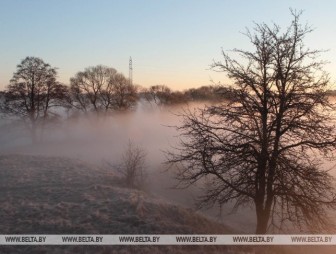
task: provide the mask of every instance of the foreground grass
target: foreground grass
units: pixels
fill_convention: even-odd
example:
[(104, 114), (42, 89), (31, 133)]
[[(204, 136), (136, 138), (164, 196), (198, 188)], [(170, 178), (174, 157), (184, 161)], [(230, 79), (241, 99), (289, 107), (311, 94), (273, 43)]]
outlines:
[[(1, 219), (0, 230), (1, 234), (154, 234), (231, 233), (230, 229), (224, 226), (211, 221), (189, 210), (171, 204), (140, 191), (117, 187), (114, 183), (115, 179), (109, 171), (66, 158), (12, 155), (10, 156), (0, 156), (0, 201), (1, 205), (0, 214)], [(123, 247), (112, 246), (108, 247), (53, 246), (26, 247), (9, 246), (1, 248), (2, 253), (83, 253), (92, 251), (88, 253), (135, 253), (145, 253), (152, 252), (163, 253), (190, 250), (204, 252), (204, 248), (200, 247), (194, 248), (161, 246)]]
[[(191, 210), (180, 207), (143, 192), (119, 187), (114, 176), (108, 170), (78, 161), (66, 158), (19, 155), (2, 155), (0, 159), (0, 219), (0, 234), (198, 234), (228, 234), (233, 233), (232, 229), (210, 220)], [(105, 253), (120, 253), (124, 254), (133, 253), (181, 253), (254, 253), (254, 249), (249, 247), (211, 246), (0, 246), (0, 253)], [(302, 247), (261, 247), (267, 253), (335, 253), (335, 247), (325, 247), (317, 248), (304, 246)]]

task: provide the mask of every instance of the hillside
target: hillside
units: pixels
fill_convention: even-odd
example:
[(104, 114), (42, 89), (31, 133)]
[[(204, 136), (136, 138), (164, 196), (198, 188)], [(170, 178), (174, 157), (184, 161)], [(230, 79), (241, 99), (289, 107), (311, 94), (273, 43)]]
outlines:
[[(198, 234), (231, 234), (235, 232), (228, 227), (203, 216), (190, 209), (185, 208), (145, 192), (118, 187), (115, 178), (109, 170), (77, 160), (61, 157), (54, 157), (23, 155), (0, 155), (0, 219), (0, 234)], [(119, 253), (123, 254), (136, 253), (171, 254), (200, 253), (233, 253), (255, 253), (251, 247), (213, 246), (0, 246), (0, 252), (5, 254), (14, 253), (47, 253), (55, 254), (84, 253)], [(329, 253), (334, 253), (334, 247), (330, 246), (321, 247), (305, 246), (295, 247), (263, 247), (267, 253)]]
[[(161, 199), (139, 191), (116, 187), (111, 172), (79, 161), (60, 157), (49, 157), (18, 155), (0, 156), (0, 199), (1, 205), (0, 214), (2, 221), (0, 225), (1, 234), (137, 234), (158, 234), (227, 233), (233, 233), (229, 228), (211, 221), (192, 211), (166, 202)], [(28, 247), (8, 246), (10, 247), (1, 247), (1, 253), (83, 253), (91, 253), (124, 253), (135, 252), (174, 253), (189, 250), (204, 252), (206, 248), (212, 252), (219, 248), (211, 247), (185, 247), (181, 246), (173, 247), (166, 246), (120, 247), (113, 246), (106, 247), (50, 246)], [(224, 246), (221, 250), (227, 250)]]

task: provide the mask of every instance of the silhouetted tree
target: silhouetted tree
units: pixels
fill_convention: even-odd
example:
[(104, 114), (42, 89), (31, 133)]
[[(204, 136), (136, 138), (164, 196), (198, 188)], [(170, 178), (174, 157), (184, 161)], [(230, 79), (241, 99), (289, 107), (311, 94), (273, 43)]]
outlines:
[(113, 93), (113, 102), (114, 108), (119, 109), (127, 109), (133, 107), (136, 103), (138, 98), (137, 91), (137, 87), (131, 84), (128, 79), (124, 78), (126, 77), (121, 74), (119, 74), (115, 76), (112, 89)]
[(99, 65), (94, 67), (89, 67), (82, 72), (78, 72), (74, 77), (70, 79), (71, 86), (70, 87), (71, 103), (73, 107), (86, 112), (93, 111), (97, 113), (104, 112), (115, 109), (119, 110), (122, 109), (127, 109), (133, 106), (137, 100), (137, 92), (136, 87), (131, 84), (123, 75), (117, 72), (114, 68)]
[(157, 105), (171, 105), (183, 103), (187, 102), (189, 99), (184, 92), (174, 91), (173, 91), (168, 87), (165, 85), (154, 85), (156, 86), (151, 86), (150, 88), (145, 90), (144, 95), (146, 100), (151, 103), (152, 102), (156, 104)]
[(169, 162), (177, 165), (179, 170), (178, 177), (182, 184), (192, 184), (205, 177), (211, 183), (201, 200), (201, 205), (222, 204), (232, 200), (235, 204), (234, 208), (252, 204), (255, 209), (257, 222), (256, 234), (265, 234), (271, 225), (275, 229), (282, 230), (290, 224), (302, 229), (316, 230), (325, 229), (329, 226), (327, 208), (335, 208), (335, 198), (334, 179), (323, 166), (323, 159), (332, 157), (336, 144), (334, 112), (326, 94), (329, 79), (322, 69), (324, 63), (316, 59), (320, 51), (307, 49), (303, 42), (306, 35), (312, 31), (308, 26), (302, 26), (299, 21), (300, 14), (292, 11), (293, 21), (283, 33), (278, 25), (257, 24), (253, 33), (248, 30), (246, 34), (255, 51), (233, 50), (240, 55), (239, 62), (223, 51), (224, 62), (214, 62), (212, 67), (225, 73), (234, 83), (233, 96), (231, 100), (218, 106), (212, 106), (185, 113), (183, 124), (178, 128), (181, 132), (182, 140), (178, 152), (171, 152)]
[(197, 101), (215, 101), (230, 100), (232, 96), (231, 93), (231, 89), (221, 85), (213, 85), (211, 86), (204, 86), (197, 88), (193, 88), (189, 89), (184, 92), (186, 97), (190, 100)]
[(163, 104), (167, 104), (169, 100), (170, 96), (172, 92), (170, 88), (165, 85), (154, 85), (145, 91), (145, 97), (147, 101), (152, 102), (153, 102), (158, 105)]
[(64, 105), (64, 102), (67, 95), (67, 87), (56, 81), (57, 73), (56, 68), (52, 68), (49, 64), (45, 63), (42, 59), (35, 57), (27, 57), (17, 66), (17, 70), (14, 74), (7, 88), (4, 93), (4, 100), (2, 108), (5, 113), (19, 117), (24, 120), (31, 130), (33, 141), (34, 143), (36, 140), (36, 131), (37, 127), (56, 116), (57, 116), (56, 112), (51, 110), (52, 108)]

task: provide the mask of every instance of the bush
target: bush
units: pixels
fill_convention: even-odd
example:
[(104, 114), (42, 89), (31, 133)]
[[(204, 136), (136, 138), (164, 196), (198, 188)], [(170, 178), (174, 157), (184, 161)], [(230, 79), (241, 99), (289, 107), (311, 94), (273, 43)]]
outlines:
[(146, 177), (145, 167), (146, 161), (146, 151), (142, 147), (136, 146), (130, 140), (126, 149), (123, 154), (121, 163), (117, 166), (117, 170), (121, 175), (123, 181), (126, 186), (130, 188), (143, 189)]

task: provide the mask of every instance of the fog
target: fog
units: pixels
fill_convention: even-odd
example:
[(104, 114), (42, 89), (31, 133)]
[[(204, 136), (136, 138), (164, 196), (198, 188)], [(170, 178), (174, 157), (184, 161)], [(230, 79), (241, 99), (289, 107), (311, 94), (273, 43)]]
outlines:
[(48, 126), (43, 132), (38, 134), (39, 142), (36, 144), (32, 144), (28, 131), (24, 132), (24, 126), (21, 126), (17, 123), (1, 128), (1, 151), (11, 153), (23, 153), (58, 156), (68, 156), (95, 162), (104, 159), (114, 160), (118, 158), (128, 141), (130, 140), (137, 145), (142, 146), (147, 150), (149, 157), (162, 157), (160, 151), (168, 147), (168, 142), (172, 141), (175, 133), (174, 128), (168, 128), (167, 125), (175, 125), (178, 121), (177, 117), (172, 113), (178, 109), (172, 108), (167, 109), (149, 108), (144, 109), (140, 105), (135, 112), (124, 112), (103, 118), (99, 118), (95, 116), (70, 118), (61, 123)]
[[(29, 132), (22, 123), (7, 119), (1, 119), (0, 132), (0, 154), (20, 154), (67, 157), (84, 161), (98, 167), (107, 167), (107, 162), (113, 165), (119, 164), (129, 141), (145, 150), (146, 154), (146, 169), (148, 176), (146, 185), (149, 193), (165, 199), (169, 202), (177, 203), (186, 207), (195, 208), (195, 201), (202, 192), (202, 184), (185, 189), (178, 189), (174, 188), (177, 182), (174, 178), (174, 172), (166, 170), (164, 163), (166, 159), (165, 152), (173, 149), (178, 145), (179, 135), (175, 127), (181, 124), (181, 113), (186, 109), (204, 108), (205, 103), (192, 103), (168, 107), (153, 106), (143, 102), (138, 104), (136, 110), (129, 112), (122, 112), (103, 117), (91, 116), (68, 117), (63, 113), (64, 119), (58, 123), (48, 125), (43, 131), (38, 133), (39, 142), (33, 145)], [(220, 209), (216, 207), (200, 211), (207, 216), (220, 221), (240, 232), (253, 233), (255, 228), (255, 213), (252, 208), (246, 207), (231, 215), (231, 205), (229, 204)], [(328, 163), (328, 168), (331, 168), (333, 163)], [(115, 170), (109, 166), (111, 171)]]
[[(106, 162), (117, 165), (120, 161), (129, 141), (145, 150), (147, 155), (146, 160), (146, 169), (148, 173), (148, 191), (152, 194), (187, 207), (194, 208), (195, 200), (201, 192), (201, 185), (182, 190), (173, 188), (176, 184), (173, 172), (166, 171), (163, 163), (166, 159), (165, 152), (178, 144), (178, 131), (173, 127), (180, 124), (181, 119), (178, 115), (186, 108), (192, 108), (204, 107), (204, 103), (193, 103), (172, 107), (159, 107), (139, 102), (137, 109), (132, 112), (123, 112), (106, 117), (99, 118), (95, 116), (70, 118), (53, 125), (49, 125), (39, 136), (40, 141), (33, 145), (29, 133), (22, 124), (4, 120), (0, 130), (1, 134), (1, 140), (0, 153), (5, 154), (22, 154), (52, 156), (63, 156), (81, 160), (99, 166), (106, 166)], [(255, 227), (254, 221), (255, 213), (248, 208), (235, 214), (230, 214), (230, 204), (220, 210), (217, 206), (209, 210), (200, 211), (206, 215), (219, 220), (239, 231), (253, 232)]]
[[(68, 157), (86, 162), (99, 167), (107, 167), (107, 162), (113, 165), (119, 164), (129, 141), (145, 150), (146, 154), (146, 169), (148, 176), (146, 185), (149, 193), (155, 195), (173, 203), (177, 203), (186, 207), (195, 208), (195, 201), (202, 192), (202, 184), (185, 189), (175, 189), (176, 181), (174, 177), (174, 172), (166, 170), (164, 163), (166, 159), (165, 152), (173, 149), (178, 145), (179, 135), (175, 127), (181, 124), (181, 113), (186, 109), (204, 108), (205, 103), (192, 103), (168, 107), (153, 106), (143, 102), (138, 104), (136, 110), (129, 112), (122, 112), (103, 117), (91, 116), (68, 117), (63, 113), (64, 119), (58, 123), (48, 125), (43, 132), (38, 133), (39, 142), (33, 145), (29, 132), (22, 123), (7, 119), (1, 119), (0, 132), (0, 154), (21, 154)], [(231, 215), (231, 205), (229, 204), (220, 209), (217, 207), (199, 212), (220, 221), (240, 232), (253, 233), (255, 228), (255, 213), (252, 208), (246, 207)], [(335, 163), (327, 163), (328, 169)], [(108, 169), (114, 170), (110, 165)]]

